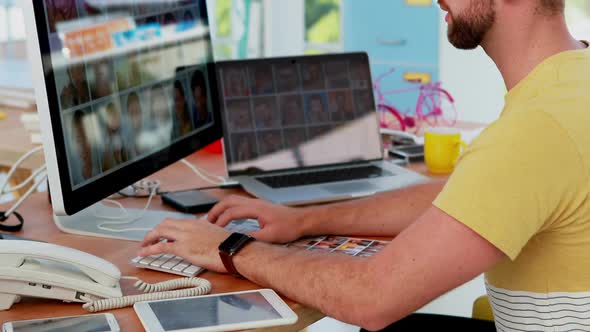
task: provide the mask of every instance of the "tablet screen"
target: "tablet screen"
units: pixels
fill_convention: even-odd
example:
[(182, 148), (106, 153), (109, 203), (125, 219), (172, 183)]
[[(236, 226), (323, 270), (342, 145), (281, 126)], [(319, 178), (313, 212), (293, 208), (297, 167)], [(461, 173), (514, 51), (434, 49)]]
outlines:
[(75, 317), (66, 317), (43, 319), (28, 321), (13, 322), (13, 332), (34, 332), (43, 331), (48, 332), (71, 331), (87, 332), (102, 331), (112, 331), (112, 330), (104, 314), (99, 314), (97, 315), (90, 315)]
[(276, 311), (263, 295), (257, 292), (251, 293), (235, 294), (209, 297), (179, 299), (149, 303), (149, 305), (162, 326), (167, 331), (214, 326), (275, 319), (281, 318), (280, 314)]

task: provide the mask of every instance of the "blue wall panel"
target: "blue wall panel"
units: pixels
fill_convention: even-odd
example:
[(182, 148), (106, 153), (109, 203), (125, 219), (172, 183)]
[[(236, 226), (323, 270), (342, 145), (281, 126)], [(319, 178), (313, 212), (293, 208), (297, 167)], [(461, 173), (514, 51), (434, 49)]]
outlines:
[[(433, 2), (425, 6), (411, 5), (416, 1), (410, 0), (342, 0), (343, 12), (343, 42), (345, 51), (364, 51), (368, 53), (372, 64), (372, 73), (375, 78), (392, 67), (396, 69), (394, 74), (383, 80), (383, 90), (404, 89), (418, 86), (415, 82), (408, 82), (403, 78), (406, 73), (428, 73), (434, 82), (438, 81), (439, 37), (439, 7)], [(405, 93), (397, 95), (391, 99), (393, 104), (402, 111), (414, 110), (418, 95), (417, 91), (413, 93)]]

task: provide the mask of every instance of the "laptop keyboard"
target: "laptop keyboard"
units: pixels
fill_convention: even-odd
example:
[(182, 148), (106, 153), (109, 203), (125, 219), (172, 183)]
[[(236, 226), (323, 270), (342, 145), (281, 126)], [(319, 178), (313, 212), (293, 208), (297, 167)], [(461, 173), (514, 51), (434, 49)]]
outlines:
[[(148, 269), (189, 277), (193, 277), (203, 271), (204, 271), (204, 268), (192, 264), (181, 257), (170, 254), (163, 254), (159, 255), (156, 255), (144, 257), (140, 256), (134, 258), (129, 262), (135, 267)], [(225, 228), (232, 232), (248, 233), (260, 229), (257, 220), (249, 219), (242, 219), (240, 220), (235, 220), (228, 224)]]
[(266, 176), (256, 177), (256, 179), (272, 188), (279, 188), (300, 186), (327, 183), (364, 179), (387, 176), (392, 176), (392, 173), (381, 168), (371, 165), (366, 166), (325, 170), (293, 174), (289, 174), (272, 176)]

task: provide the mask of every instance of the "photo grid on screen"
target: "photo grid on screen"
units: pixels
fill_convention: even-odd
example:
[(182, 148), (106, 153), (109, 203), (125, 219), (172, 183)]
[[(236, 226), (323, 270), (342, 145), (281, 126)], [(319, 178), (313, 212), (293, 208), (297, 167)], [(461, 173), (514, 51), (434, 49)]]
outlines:
[(93, 9), (86, 0), (44, 1), (47, 21), (56, 91), (60, 110), (72, 186), (76, 189), (105, 175), (141, 159), (191, 135), (210, 127), (213, 123), (211, 93), (208, 78), (206, 54), (210, 45), (204, 37), (170, 43), (163, 41), (161, 46), (143, 47), (139, 44), (125, 52), (102, 52), (84, 53), (89, 46), (85, 43), (77, 56), (66, 57), (65, 65), (57, 66), (56, 57), (61, 56), (68, 44), (59, 40), (60, 29), (64, 24), (88, 30), (88, 25), (100, 32), (103, 27), (124, 17), (131, 22), (127, 35), (151, 32), (155, 34), (172, 24), (179, 31), (198, 27), (207, 23), (202, 17), (199, 0), (179, 1), (130, 1), (118, 6)]
[(341, 125), (362, 117), (372, 111), (373, 95), (368, 62), (355, 59), (315, 60), (311, 59), (293, 63), (289, 61), (258, 61), (247, 65), (227, 64), (218, 69), (222, 95), (223, 95), (222, 115), (225, 123), (227, 158), (230, 164), (248, 161), (285, 149), (291, 149), (327, 133)]

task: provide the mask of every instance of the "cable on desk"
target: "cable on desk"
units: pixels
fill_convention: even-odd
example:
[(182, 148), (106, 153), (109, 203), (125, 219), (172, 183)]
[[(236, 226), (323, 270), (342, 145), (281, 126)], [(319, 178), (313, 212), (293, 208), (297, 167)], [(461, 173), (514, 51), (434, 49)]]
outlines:
[(148, 231), (153, 228), (132, 228), (116, 229), (108, 227), (105, 227), (105, 225), (120, 225), (131, 224), (140, 219), (144, 216), (157, 192), (160, 185), (160, 181), (145, 181), (139, 184), (150, 190), (150, 194), (147, 202), (143, 209), (135, 216), (130, 216), (128, 212), (121, 203), (114, 200), (108, 199), (104, 201), (117, 205), (123, 211), (123, 215), (114, 217), (108, 216), (102, 216), (95, 213), (94, 216), (98, 218), (109, 220), (121, 220), (117, 221), (106, 222), (100, 223), (97, 227), (102, 230), (117, 233), (135, 231)]
[(83, 306), (84, 309), (92, 313), (107, 310), (122, 308), (130, 306), (138, 302), (158, 300), (197, 296), (208, 294), (212, 290), (212, 285), (208, 280), (200, 278), (185, 278), (170, 280), (154, 284), (147, 283), (135, 277), (124, 277), (121, 279), (130, 279), (137, 280), (134, 287), (148, 294), (144, 294), (128, 296), (117, 298), (104, 299), (93, 301), (86, 297), (81, 297), (82, 300), (87, 301)]
[(220, 185), (227, 184), (229, 180), (224, 177), (215, 175), (214, 175), (199, 167), (192, 164), (185, 159), (182, 159), (179, 161), (190, 169), (198, 176), (205, 181), (211, 184), (216, 185)]
[[(18, 168), (22, 163), (35, 154), (42, 151), (43, 147), (39, 146), (27, 152), (16, 161), (9, 171), (5, 181), (0, 188), (0, 195), (11, 193), (23, 188), (30, 183), (33, 182), (32, 186), (21, 196), (13, 206), (6, 211), (0, 213), (0, 223), (6, 221), (13, 214), (18, 220), (18, 225), (0, 225), (0, 230), (11, 232), (17, 232), (21, 230), (24, 224), (24, 218), (18, 213), (16, 211), (24, 202), (47, 178), (46, 166), (44, 165), (36, 170), (25, 180), (10, 190), (6, 190), (11, 177), (13, 177)], [(34, 181), (39, 176), (43, 177), (38, 181)]]
[[(103, 201), (119, 206), (123, 213), (119, 216), (103, 216), (95, 214), (93, 215), (97, 218), (109, 220), (119, 220), (117, 221), (101, 222), (97, 227), (102, 230), (115, 233), (118, 233), (134, 231), (150, 231), (152, 228), (133, 227), (118, 229), (107, 227), (109, 225), (120, 225), (131, 224), (143, 217), (151, 204), (154, 197), (168, 192), (159, 191), (160, 183), (158, 180), (153, 181), (145, 180), (146, 181), (141, 181), (133, 185), (134, 191), (144, 190), (149, 192), (149, 195), (144, 196), (123, 194), (120, 191), (119, 194), (125, 197), (136, 198), (148, 198), (148, 200), (142, 211), (135, 216), (130, 216), (128, 212), (120, 202), (112, 199), (107, 199)], [(218, 185), (193, 189), (194, 190), (227, 189), (240, 188), (240, 184), (236, 182), (225, 182)]]
[[(17, 232), (21, 231), (24, 224), (24, 218), (18, 213), (13, 211), (12, 215), (18, 220), (18, 224), (14, 225), (6, 225), (0, 224), (0, 231), (13, 232)], [(0, 211), (0, 223), (4, 222), (8, 219), (10, 215), (6, 214), (6, 212)]]
[[(158, 190), (155, 196), (160, 196), (164, 194), (186, 191), (195, 191), (216, 190), (235, 189), (239, 189), (243, 186), (237, 182), (228, 182), (228, 183), (220, 185), (192, 188), (183, 190), (173, 191), (162, 191)], [(129, 198), (147, 198), (150, 196), (149, 194), (141, 195), (128, 194), (122, 191), (116, 193), (122, 197)]]
[[(208, 183), (213, 184), (213, 186), (202, 187), (198, 188), (190, 189), (188, 190), (203, 190), (226, 189), (232, 189), (241, 188), (241, 186), (238, 182), (234, 182), (224, 177), (215, 175), (210, 173), (204, 169), (197, 166), (189, 162), (185, 159), (181, 159), (180, 162), (186, 166), (192, 171), (199, 177)], [(151, 195), (151, 193), (139, 195), (135, 193), (142, 189), (135, 185), (130, 186), (133, 188), (134, 194), (129, 194), (121, 190), (117, 194), (120, 196), (127, 198), (149, 198)], [(158, 190), (155, 196), (160, 196), (164, 194), (170, 193), (175, 191), (162, 191)], [(183, 191), (188, 191), (186, 190), (180, 190)]]

